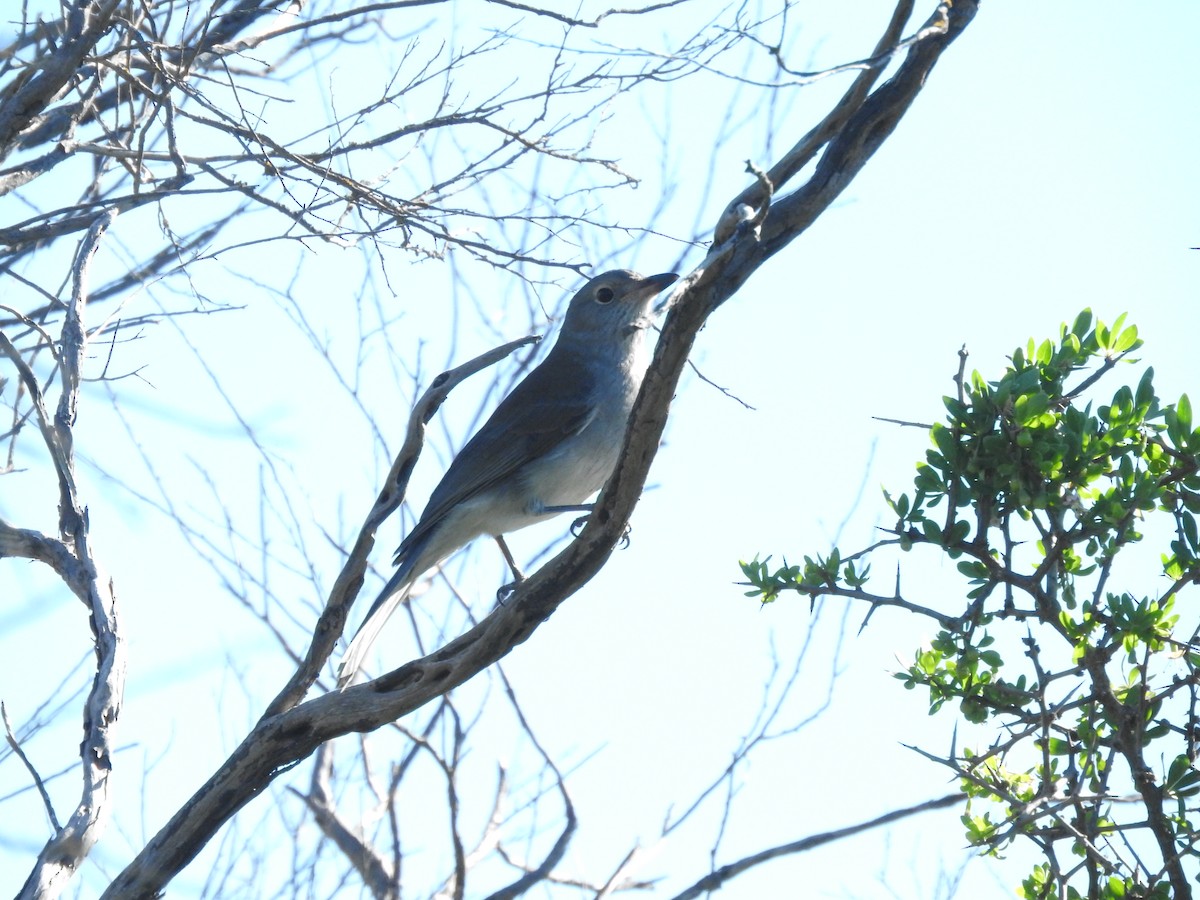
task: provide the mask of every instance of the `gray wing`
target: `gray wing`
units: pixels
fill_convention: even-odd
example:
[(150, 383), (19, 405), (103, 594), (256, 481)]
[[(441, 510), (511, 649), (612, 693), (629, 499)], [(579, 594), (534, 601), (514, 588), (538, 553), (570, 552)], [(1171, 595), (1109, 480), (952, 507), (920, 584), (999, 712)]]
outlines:
[(553, 353), (521, 381), (499, 405), (487, 421), (460, 451), (434, 491), (418, 523), (404, 539), (396, 553), (397, 563), (413, 548), (420, 546), (448, 511), (460, 503), (508, 479), (528, 463), (549, 453), (569, 437), (582, 431), (596, 414), (595, 381), (588, 369), (566, 357), (554, 360), (554, 365), (548, 368)]

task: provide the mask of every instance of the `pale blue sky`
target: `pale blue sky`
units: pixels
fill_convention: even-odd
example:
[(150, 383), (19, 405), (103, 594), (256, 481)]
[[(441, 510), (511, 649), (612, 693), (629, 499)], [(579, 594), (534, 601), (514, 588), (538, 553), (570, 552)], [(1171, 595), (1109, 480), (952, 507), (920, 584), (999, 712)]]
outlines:
[[(807, 604), (790, 598), (762, 611), (737, 588), (739, 557), (822, 552), (849, 513), (842, 546), (861, 546), (887, 518), (877, 487), (905, 488), (927, 440), (922, 432), (878, 423), (874, 415), (926, 421), (938, 417), (963, 343), (984, 375), (998, 374), (1009, 351), (1029, 337), (1048, 337), (1085, 306), (1109, 322), (1124, 311), (1139, 328), (1165, 397), (1200, 391), (1198, 288), (1200, 185), (1197, 180), (1200, 4), (1177, 0), (1157, 4), (990, 2), (939, 65), (899, 130), (820, 222), (758, 273), (701, 333), (693, 359), (706, 376), (755, 407), (751, 412), (693, 377), (685, 378), (628, 547), (505, 664), (540, 740), (567, 765), (588, 758), (569, 784), (583, 823), (569, 863), (592, 872), (617, 863), (635, 839), (651, 846), (668, 805), (687, 801), (720, 771), (757, 709), (773, 641), (787, 660), (811, 628)], [(228, 597), (165, 521), (86, 468), (103, 558), (117, 582), (130, 642), (129, 693), (123, 716), (119, 822), (95, 854), (100, 870), (111, 874), (224, 757), (287, 668), (269, 636)], [(884, 610), (855, 638), (861, 610), (852, 611), (833, 708), (797, 738), (768, 744), (741, 777), (741, 794), (718, 862), (946, 793), (946, 777), (900, 744), (946, 749), (953, 720), (925, 716), (925, 701), (890, 678), (930, 629)], [(278, 462), (311, 538), (309, 560), (329, 585), (336, 560), (312, 529), (314, 522), (340, 535), (368, 508), (384, 467), (379, 446), (267, 294), (227, 276), (245, 257), (198, 268), (199, 285), (249, 309), (189, 323), (191, 340), (214, 364)], [(596, 147), (647, 179), (637, 191), (607, 195), (606, 214), (632, 226), (660, 201), (659, 167), (678, 183), (658, 230), (681, 233), (714, 217), (744, 181), (743, 160), (768, 164), (761, 135), (770, 127), (776, 151), (802, 136), (846, 77), (804, 91), (788, 111), (748, 110), (749, 125), (727, 140), (709, 171), (714, 81), (670, 85), (613, 108), (621, 124)], [(137, 424), (158, 427), (144, 442), (167, 476), (184, 486), (190, 513), (219, 520), (220, 508), (188, 461), (201, 458), (240, 524), (255, 529), (260, 466), (198, 367), (165, 325), (123, 353), (155, 387), (119, 386)], [(926, 897), (941, 865), (957, 867), (964, 841), (953, 810), (908, 821), (898, 828), (770, 865), (730, 883), (721, 897)], [(365, 397), (398, 447), (412, 386), (394, 377), (423, 344), (424, 376), (530, 328), (492, 303), (495, 333), (463, 328), (451, 353), (445, 316), (446, 269), (388, 255), (399, 317), (389, 334), (401, 362), (374, 356)], [(0, 565), (0, 595), (35, 584), (24, 607), (5, 602), (0, 637), (0, 694), (19, 721), (89, 648), (80, 606), (27, 566)], [(813, 17), (797, 44), (797, 66), (818, 67), (861, 55), (887, 4), (806, 3), (793, 15)], [(354, 331), (342, 329), (357, 253), (316, 247), (290, 291), (325, 328), (334, 354), (354, 354)], [(98, 388), (82, 410), (80, 446), (107, 472), (148, 486), (142, 466)], [(705, 871), (715, 810), (647, 863), (640, 875), (665, 879), (653, 896), (668, 896)], [(21, 883), (42, 820), (35, 797), (9, 802), (0, 821), (0, 893)], [(823, 700), (839, 605), (829, 603), (816, 627), (816, 649), (787, 719), (799, 719)], [(73, 713), (30, 744), (47, 772), (68, 764), (78, 740), (78, 717)], [(974, 862), (960, 897), (1011, 897), (1021, 869)], [(36, 505), (49, 473), (37, 465), (27, 476), (6, 476), (2, 488), (43, 518), (15, 523), (52, 530), (53, 503)], [(651, 238), (609, 263), (660, 272), (677, 262), (680, 244)], [(935, 595), (954, 584), (954, 571), (906, 559), (914, 588)], [(487, 601), (502, 569), (488, 546), (463, 582)], [(266, 280), (286, 286), (295, 253), (251, 247)], [(516, 298), (518, 287), (467, 263), (471, 289)], [(563, 531), (558, 521), (516, 537), (513, 549), (529, 554)], [(442, 469), (430, 453), (412, 484), (417, 506)], [(445, 409), (450, 426), (464, 421), (479, 389), (467, 386)], [(172, 885), (172, 895), (193, 896), (204, 875), (203, 861)], [(0, 770), (0, 796), (24, 781), (12, 758)], [(401, 531), (391, 522), (377, 551), (381, 569)], [(93, 870), (80, 878), (82, 896), (95, 895), (102, 878)], [(569, 277), (542, 297), (551, 306), (575, 287)], [(345, 82), (378, 75), (367, 57)], [(77, 791), (70, 777), (57, 782), (64, 805)], [(630, 38), (617, 27), (595, 37), (618, 44)], [(266, 813), (260, 801), (246, 812), (247, 830)], [(676, 27), (667, 14), (645, 36)], [(671, 135), (663, 158), (656, 131)]]

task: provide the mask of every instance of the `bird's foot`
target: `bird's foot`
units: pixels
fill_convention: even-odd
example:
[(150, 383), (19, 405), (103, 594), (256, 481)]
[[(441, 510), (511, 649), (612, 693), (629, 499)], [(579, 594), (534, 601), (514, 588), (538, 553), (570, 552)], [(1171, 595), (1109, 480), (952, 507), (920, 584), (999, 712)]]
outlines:
[[(588, 516), (582, 516), (574, 521), (570, 527), (570, 532), (573, 537), (578, 538), (581, 531), (588, 519)], [(621, 549), (626, 549), (631, 544), (630, 537), (632, 530), (631, 524), (626, 524), (624, 531), (620, 539), (620, 545)]]
[(496, 598), (497, 606), (503, 606), (513, 594), (525, 578), (521, 578), (512, 582), (506, 583), (496, 590)]

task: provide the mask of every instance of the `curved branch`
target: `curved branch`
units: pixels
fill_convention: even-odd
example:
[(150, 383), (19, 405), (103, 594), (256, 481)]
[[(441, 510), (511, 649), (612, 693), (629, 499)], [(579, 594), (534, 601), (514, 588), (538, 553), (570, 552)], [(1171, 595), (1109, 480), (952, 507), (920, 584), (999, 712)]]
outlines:
[[(60, 354), (62, 394), (52, 423), (39, 394), (36, 398), (38, 420), (58, 477), (60, 493), (59, 528), (63, 538), (61, 545), (30, 532), (4, 527), (0, 531), (3, 541), (36, 553), (63, 574), (64, 581), (89, 609), (89, 621), (95, 641), (96, 670), (83, 712), (84, 737), (80, 749), (83, 783), (79, 804), (64, 826), (58, 827), (42, 849), (18, 897), (22, 900), (57, 897), (97, 842), (111, 812), (110, 799), (115, 727), (121, 711), (125, 679), (125, 641), (118, 627), (114, 584), (103, 575), (90, 546), (90, 523), (75, 480), (74, 433), (86, 330), (82, 321), (87, 301), (88, 268), (101, 238), (115, 213), (97, 216), (79, 249), (73, 269), (72, 300), (62, 326)], [(28, 384), (33, 374), (5, 337), (0, 346), (15, 363)], [(75, 560), (69, 564), (63, 557), (63, 550)]]
[[(265, 716), (227, 760), (113, 882), (103, 896), (109, 900), (153, 897), (198, 853), (224, 822), (262, 791), (281, 773), (312, 753), (323, 742), (347, 733), (371, 731), (406, 715), (470, 679), (524, 642), (562, 603), (599, 571), (621, 538), (658, 449), (672, 399), (697, 333), (714, 310), (731, 297), (758, 267), (798, 235), (828, 207), (891, 132), (922, 86), (944, 48), (970, 23), (978, 5), (973, 1), (939, 5), (937, 15), (947, 20), (945, 31), (913, 44), (895, 76), (867, 99), (849, 118), (839, 137), (830, 144), (810, 183), (773, 206), (762, 224), (762, 239), (751, 229), (739, 229), (675, 286), (674, 300), (629, 423), (620, 462), (578, 538), (517, 588), (509, 601), (445, 647), (369, 682), (288, 708), (300, 683), (293, 683), (269, 708), (286, 710)], [(362, 575), (357, 547), (335, 590), (360, 586)], [(329, 632), (330, 615), (344, 619), (345, 611), (327, 612), (317, 627), (321, 644), (331, 646), (340, 629)]]

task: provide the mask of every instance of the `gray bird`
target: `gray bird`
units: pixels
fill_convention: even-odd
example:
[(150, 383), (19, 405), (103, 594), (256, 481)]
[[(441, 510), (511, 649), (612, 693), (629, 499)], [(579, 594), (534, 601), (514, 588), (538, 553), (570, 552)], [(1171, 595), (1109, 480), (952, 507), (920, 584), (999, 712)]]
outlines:
[(497, 539), (518, 581), (521, 577), (501, 536), (567, 511), (588, 509), (583, 502), (605, 485), (615, 468), (629, 416), (649, 361), (648, 334), (653, 298), (679, 277), (673, 273), (645, 276), (626, 270), (611, 270), (592, 279), (571, 299), (556, 343), (543, 361), (520, 382), (461, 450), (433, 492), (420, 519), (399, 546), (393, 562), (398, 568), (384, 587), (348, 647), (339, 671), (339, 688), (353, 680), (369, 648), (395, 608), (403, 602), (419, 577), (478, 536), (489, 534)]

